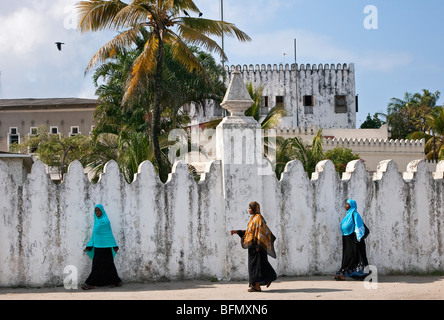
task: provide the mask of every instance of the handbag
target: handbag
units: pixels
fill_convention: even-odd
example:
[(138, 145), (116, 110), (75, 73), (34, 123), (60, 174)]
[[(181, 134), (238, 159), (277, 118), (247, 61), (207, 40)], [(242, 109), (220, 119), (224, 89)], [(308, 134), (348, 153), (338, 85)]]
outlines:
[[(361, 237), (361, 241), (362, 240), (366, 239), (370, 232), (369, 228), (368, 228), (364, 222), (363, 223), (365, 231), (363, 236)], [(354, 215), (352, 213), (353, 223), (355, 225)]]

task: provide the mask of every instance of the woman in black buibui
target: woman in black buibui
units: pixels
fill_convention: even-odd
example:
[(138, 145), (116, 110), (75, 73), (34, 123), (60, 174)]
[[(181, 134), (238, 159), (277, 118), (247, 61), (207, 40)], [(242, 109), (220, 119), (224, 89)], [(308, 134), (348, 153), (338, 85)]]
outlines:
[(362, 219), (357, 210), (357, 202), (351, 199), (347, 199), (345, 206), (347, 213), (341, 223), (343, 250), (343, 254), (341, 268), (333, 278), (337, 280), (345, 280), (346, 277), (350, 277), (361, 281), (367, 274), (364, 273), (364, 268), (368, 266), (368, 262), (366, 253), (365, 240), (369, 232), (362, 220)]
[(251, 202), (249, 206), (249, 212), (251, 216), (246, 230), (232, 230), (230, 235), (237, 234), (241, 237), (241, 244), (244, 249), (248, 249), (248, 260), (249, 282), (250, 289), (247, 290), (250, 292), (257, 292), (261, 291), (260, 285), (270, 286), (271, 282), (276, 280), (277, 278), (276, 272), (268, 261), (267, 254), (276, 259), (276, 256), (274, 246), (275, 237), (269, 229), (263, 217), (260, 212), (260, 205), (256, 202)]
[(92, 260), (92, 270), (89, 276), (85, 282), (87, 284), (81, 288), (87, 290), (95, 288), (97, 286), (120, 286), (122, 282), (118, 275), (114, 262), (114, 257), (119, 249), (112, 233), (110, 220), (109, 220), (102, 204), (95, 205), (94, 214), (95, 221), (92, 236), (89, 242), (84, 250)]

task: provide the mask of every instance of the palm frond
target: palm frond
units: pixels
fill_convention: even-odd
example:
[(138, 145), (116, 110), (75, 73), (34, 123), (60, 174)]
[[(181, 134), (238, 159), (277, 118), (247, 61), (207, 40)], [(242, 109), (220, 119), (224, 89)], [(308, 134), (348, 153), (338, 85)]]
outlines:
[(181, 38), (176, 35), (171, 31), (166, 34), (164, 41), (170, 45), (173, 59), (179, 62), (187, 68), (191, 72), (195, 71), (204, 76), (205, 80), (211, 85), (211, 81), (202, 65), (198, 59), (186, 44), (182, 40)]
[(247, 84), (247, 90), (253, 102), (252, 106), (245, 111), (245, 115), (247, 116), (251, 116), (257, 121), (259, 121), (261, 116), (261, 101), (262, 97), (263, 87), (261, 86), (256, 90), (255, 90), (252, 82), (251, 82)]
[(180, 18), (180, 24), (184, 25), (199, 32), (203, 33), (208, 36), (212, 35), (220, 37), (221, 35), (234, 36), (240, 41), (243, 42), (251, 41), (251, 38), (244, 32), (239, 29), (233, 24), (228, 22), (208, 19), (200, 18), (184, 17)]
[(105, 1), (103, 0), (91, 0), (89, 1), (80, 1), (77, 5), (79, 20), (79, 25), (78, 27), (82, 32), (103, 30), (104, 29), (112, 29), (115, 27), (113, 23), (115, 17), (121, 9), (128, 5), (128, 4), (118, 0)]
[(322, 129), (320, 129), (319, 131), (318, 129), (317, 135), (313, 138), (312, 145), (312, 152), (315, 158), (319, 159), (319, 161), (323, 154), (322, 143), (322, 137), (323, 139), (322, 133)]
[(208, 51), (213, 53), (217, 53), (223, 59), (227, 60), (227, 57), (218, 43), (203, 33), (184, 24), (178, 23), (177, 25), (179, 33), (179, 37), (191, 45), (201, 46)]
[(113, 57), (117, 54), (125, 50), (129, 46), (136, 41), (139, 32), (139, 28), (135, 27), (125, 31), (121, 33), (116, 36), (111, 40), (100, 48), (94, 55), (91, 59), (86, 68), (85, 73), (87, 72), (96, 65), (104, 62), (108, 59)]
[(133, 93), (138, 85), (143, 84), (143, 81), (139, 81), (149, 75), (154, 74), (156, 68), (157, 62), (156, 57), (156, 53), (158, 49), (158, 39), (152, 34), (145, 44), (144, 49), (134, 62), (131, 74), (128, 80), (125, 94), (123, 98), (126, 102)]
[(145, 23), (152, 18), (152, 8), (139, 2), (145, 3), (147, 1), (133, 1), (131, 4), (123, 8), (116, 14), (114, 18), (110, 23), (114, 28), (118, 30), (125, 28), (130, 28), (140, 24)]
[(171, 15), (176, 16), (182, 13), (182, 10), (187, 10), (193, 12), (199, 12), (198, 8), (195, 4), (193, 0), (164, 0), (160, 5), (163, 11), (168, 11)]
[(261, 126), (263, 129), (267, 129), (276, 127), (280, 122), (281, 120), (286, 114), (285, 106), (282, 104), (278, 104), (270, 110), (267, 114), (264, 120), (262, 121)]
[(173, 2), (173, 6), (176, 8), (184, 9), (189, 10), (195, 12), (199, 12), (199, 10), (197, 6), (195, 4), (193, 0), (170, 0)]

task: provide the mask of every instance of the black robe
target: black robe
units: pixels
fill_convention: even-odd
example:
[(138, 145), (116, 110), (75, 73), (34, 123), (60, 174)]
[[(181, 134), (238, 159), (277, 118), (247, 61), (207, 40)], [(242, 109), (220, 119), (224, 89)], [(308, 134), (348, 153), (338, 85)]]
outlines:
[(359, 243), (356, 239), (356, 236), (354, 232), (352, 234), (342, 237), (343, 247), (343, 253), (341, 267), (337, 274), (347, 276), (354, 277), (358, 277), (359, 275), (363, 275), (363, 271), (364, 267), (368, 266), (368, 261), (366, 253), (365, 241), (363, 238)]
[[(271, 265), (268, 260), (268, 255), (266, 251), (261, 246), (257, 245), (255, 246), (251, 246), (247, 249), (248, 251), (248, 262), (249, 282), (249, 286), (254, 286), (255, 283), (259, 283), (261, 285), (265, 285), (274, 281), (278, 278), (275, 271)], [(237, 233), (241, 238), (241, 242), (245, 232), (244, 230), (238, 230)]]
[(112, 252), (113, 248), (94, 248), (94, 255), (92, 263), (92, 270), (90, 274), (85, 283), (90, 286), (98, 286), (117, 285), (122, 282), (118, 275), (114, 262), (113, 254)]

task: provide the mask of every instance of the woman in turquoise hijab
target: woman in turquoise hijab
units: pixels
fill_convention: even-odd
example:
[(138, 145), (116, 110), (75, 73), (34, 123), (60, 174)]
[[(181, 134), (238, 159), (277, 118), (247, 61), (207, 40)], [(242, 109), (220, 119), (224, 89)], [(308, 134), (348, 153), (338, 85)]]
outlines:
[(365, 239), (368, 229), (366, 229), (361, 217), (357, 211), (357, 202), (351, 199), (347, 199), (345, 206), (347, 213), (341, 223), (342, 238), (343, 246), (343, 252), (341, 268), (336, 274), (334, 278), (337, 280), (345, 280), (346, 277), (351, 277), (355, 279), (361, 279), (366, 276), (363, 270), (368, 264), (367, 255), (366, 257)]
[(89, 276), (85, 282), (87, 284), (81, 288), (87, 290), (95, 288), (97, 286), (104, 286), (108, 285), (113, 286), (120, 286), (122, 282), (118, 275), (114, 262), (114, 258), (119, 249), (113, 235), (110, 221), (102, 204), (97, 204), (94, 209), (94, 224), (92, 236), (89, 242), (84, 250), (92, 260), (92, 270)]

